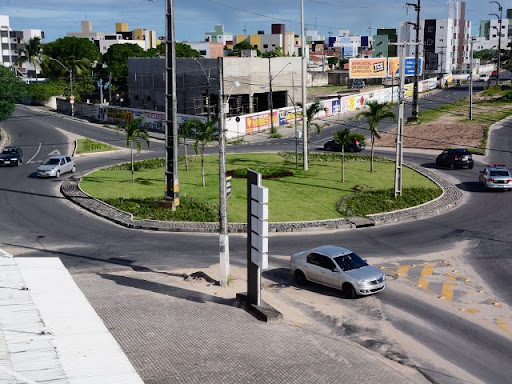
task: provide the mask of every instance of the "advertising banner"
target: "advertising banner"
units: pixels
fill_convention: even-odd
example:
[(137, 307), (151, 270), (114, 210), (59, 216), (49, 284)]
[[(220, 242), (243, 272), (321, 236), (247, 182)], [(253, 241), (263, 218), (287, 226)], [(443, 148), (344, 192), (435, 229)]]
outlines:
[(352, 79), (380, 78), (383, 78), (387, 76), (387, 58), (356, 58), (349, 60), (349, 78)]

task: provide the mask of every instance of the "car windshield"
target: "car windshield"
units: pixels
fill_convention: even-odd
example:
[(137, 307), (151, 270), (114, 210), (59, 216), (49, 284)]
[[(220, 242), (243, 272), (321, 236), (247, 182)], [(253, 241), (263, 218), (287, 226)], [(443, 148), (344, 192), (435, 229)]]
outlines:
[(504, 170), (499, 170), (501, 171), (490, 171), (490, 176), (503, 176), (507, 177), (509, 176), (509, 172)]
[(352, 252), (352, 253), (345, 255), (339, 256), (334, 258), (334, 260), (344, 272), (349, 270), (356, 269), (369, 265), (367, 263), (356, 254)]
[(44, 165), (58, 165), (60, 163), (60, 159), (56, 158), (50, 158), (46, 160), (43, 164)]
[(2, 152), (3, 153), (15, 153), (16, 151), (16, 149), (14, 148), (4, 148)]

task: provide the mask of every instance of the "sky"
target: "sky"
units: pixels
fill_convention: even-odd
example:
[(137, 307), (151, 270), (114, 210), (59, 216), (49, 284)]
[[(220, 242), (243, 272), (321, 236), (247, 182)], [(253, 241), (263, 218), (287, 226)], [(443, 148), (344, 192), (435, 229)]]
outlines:
[[(165, 0), (1, 0), (0, 15), (9, 15), (11, 28), (15, 30), (40, 29), (45, 32), (45, 43), (65, 36), (69, 32), (79, 32), (81, 20), (91, 20), (95, 32), (115, 32), (115, 22), (128, 22), (129, 29), (142, 28), (155, 30), (158, 36), (165, 36)], [(259, 29), (270, 34), (270, 25), (274, 23), (286, 24), (286, 31), (300, 32), (300, 0), (174, 0), (175, 16), (175, 38), (179, 41), (204, 41), (205, 32), (213, 31), (216, 24), (224, 25), (225, 31), (234, 34), (256, 34)], [(368, 28), (398, 28), (400, 21), (415, 21), (416, 15), (413, 7), (406, 7), (405, 3), (416, 3), (418, 0), (303, 0), (306, 29), (316, 29), (323, 36), (336, 35), (340, 29), (348, 29), (354, 33), (363, 35), (374, 34), (376, 30)], [(498, 13), (498, 5), (484, 0), (466, 0), (466, 19), (472, 20), (472, 35), (478, 35), (480, 20), (494, 18), (488, 13)], [(420, 18), (448, 18), (447, 0), (422, 0)], [(503, 7), (503, 17), (505, 18), (507, 8), (512, 8), (512, 0), (498, 0)]]

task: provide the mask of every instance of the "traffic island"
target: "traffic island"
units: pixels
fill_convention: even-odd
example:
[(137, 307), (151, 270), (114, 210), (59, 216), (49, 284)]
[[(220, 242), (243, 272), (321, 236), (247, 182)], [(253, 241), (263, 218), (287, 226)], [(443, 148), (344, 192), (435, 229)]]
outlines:
[(260, 305), (252, 304), (248, 302), (248, 298), (247, 293), (236, 293), (236, 301), (238, 304), (238, 306), (244, 309), (249, 313), (259, 320), (269, 323), (276, 323), (281, 322), (283, 317), (281, 312), (280, 312), (269, 304), (262, 300), (260, 300)]

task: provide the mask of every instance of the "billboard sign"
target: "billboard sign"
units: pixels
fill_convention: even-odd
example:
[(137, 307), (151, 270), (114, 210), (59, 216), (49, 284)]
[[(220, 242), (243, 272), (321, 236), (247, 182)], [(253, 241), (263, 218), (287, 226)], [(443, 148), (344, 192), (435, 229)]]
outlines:
[(387, 77), (387, 58), (355, 58), (349, 60), (349, 78), (352, 79), (380, 78)]
[[(399, 57), (393, 57), (388, 59), (388, 76), (392, 77), (392, 76), (396, 77), (399, 76)], [(414, 76), (415, 72), (415, 57), (405, 57), (405, 76)], [(423, 74), (422, 73), (422, 65), (423, 61), (421, 57), (419, 59), (419, 67), (418, 65), (419, 75)]]

